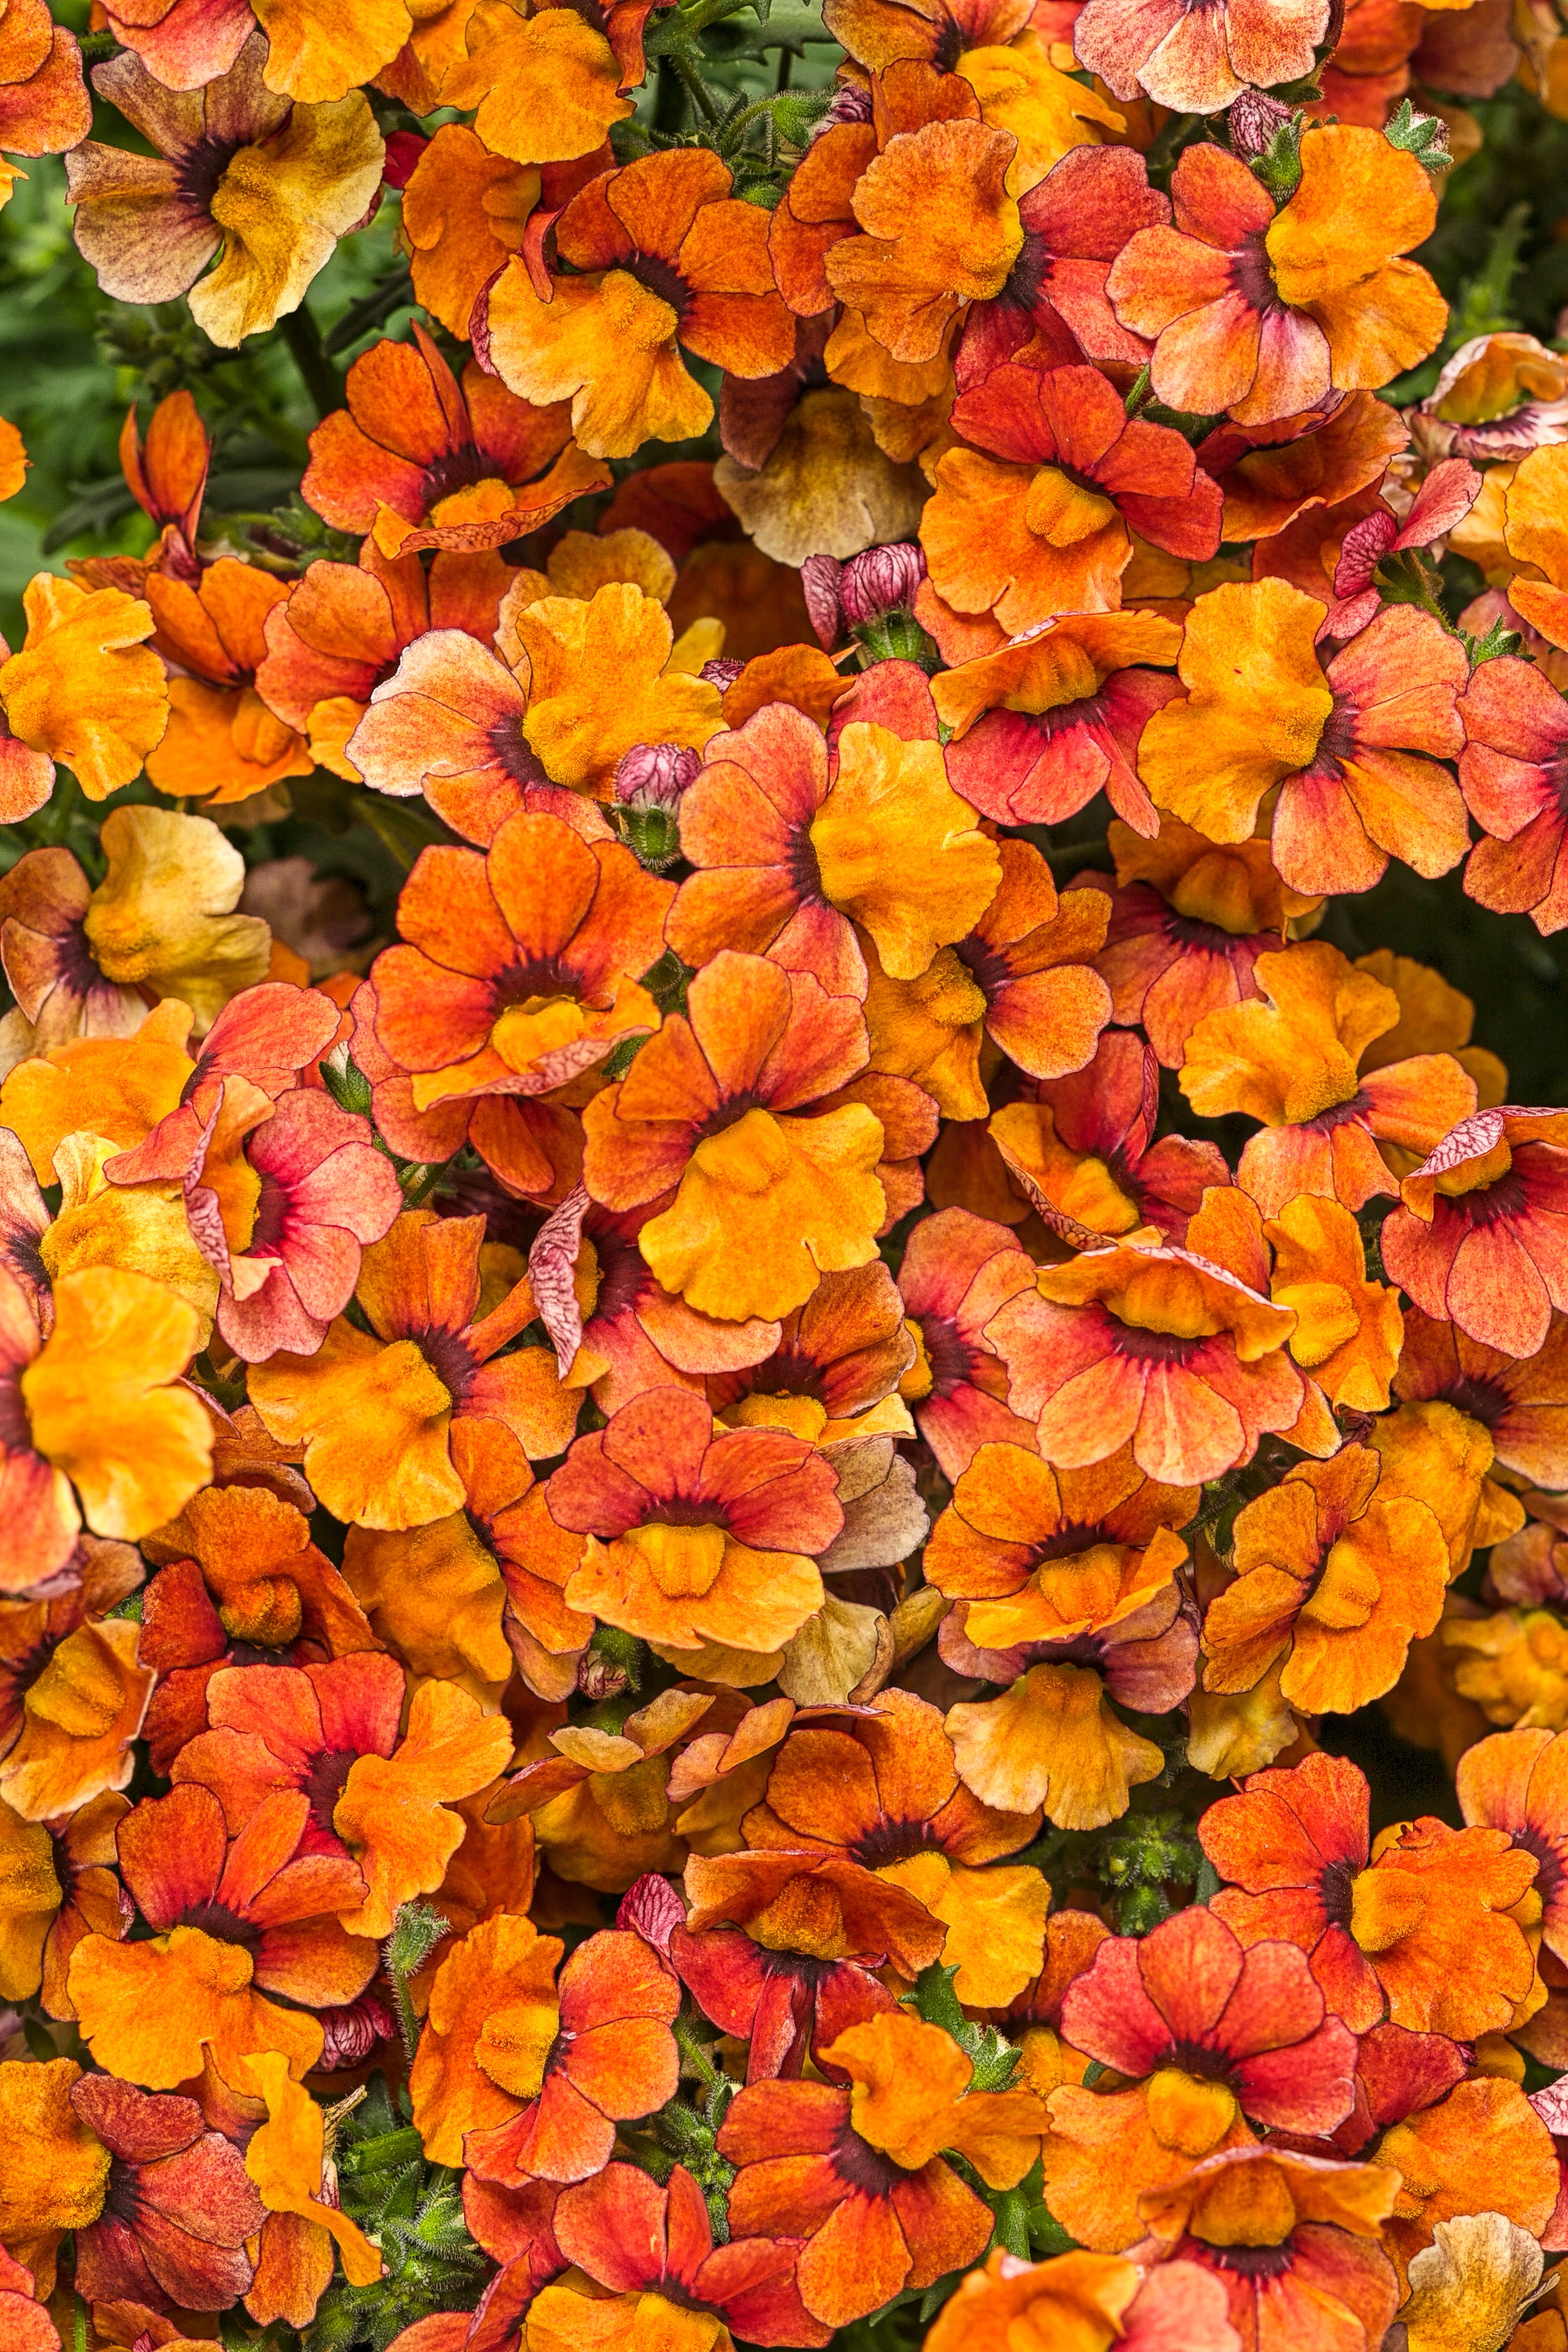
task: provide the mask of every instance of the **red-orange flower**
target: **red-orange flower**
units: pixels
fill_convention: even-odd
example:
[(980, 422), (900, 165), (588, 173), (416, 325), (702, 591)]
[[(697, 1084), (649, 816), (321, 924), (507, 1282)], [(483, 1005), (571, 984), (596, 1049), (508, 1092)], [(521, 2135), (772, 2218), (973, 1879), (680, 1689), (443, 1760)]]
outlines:
[(1008, 1370), (986, 1329), (1004, 1305), (1033, 1286), (1035, 1265), (1005, 1227), (954, 1207), (919, 1222), (910, 1238), (898, 1276), (907, 1316), (921, 1349), (900, 1389), (914, 1408), (917, 1425), (947, 1476), (957, 1479), (980, 1446), (989, 1441), (1033, 1446), (1033, 1423), (1010, 1406)]
[(1534, 1355), (1546, 1340), (1553, 1309), (1568, 1307), (1568, 1116), (1555, 1110), (1505, 1107), (1462, 1118), (1400, 1185), (1400, 1202), (1382, 1228), (1385, 1267), (1425, 1314), (1450, 1321), (1472, 1339), (1521, 1360)]

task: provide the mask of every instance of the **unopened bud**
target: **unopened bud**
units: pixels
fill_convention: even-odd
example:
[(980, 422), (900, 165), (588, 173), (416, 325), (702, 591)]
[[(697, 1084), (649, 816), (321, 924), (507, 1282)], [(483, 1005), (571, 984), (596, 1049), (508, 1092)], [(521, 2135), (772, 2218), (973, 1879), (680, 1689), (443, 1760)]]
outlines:
[(690, 747), (642, 742), (632, 745), (617, 763), (614, 782), (616, 799), (622, 806), (638, 810), (658, 809), (673, 813), (700, 768), (700, 755)]
[(353, 2003), (317, 2012), (323, 2031), (323, 2049), (320, 2064), (322, 2070), (330, 2072), (364, 2063), (379, 2042), (394, 2039), (396, 2024), (388, 2006), (373, 1993), (365, 1993)]
[(745, 667), (744, 661), (731, 657), (717, 657), (704, 664), (699, 673), (700, 678), (724, 692), (734, 683)]
[(595, 1705), (617, 1696), (628, 1687), (629, 1677), (624, 1668), (594, 1651), (585, 1651), (579, 1663), (576, 1686), (582, 1696)]
[(838, 599), (843, 618), (848, 628), (858, 631), (880, 620), (891, 612), (910, 610), (927, 569), (922, 551), (916, 544), (896, 543), (868, 549), (847, 562), (838, 581)]
[(873, 101), (870, 89), (855, 83), (845, 83), (835, 92), (832, 101), (813, 131), (814, 138), (829, 129), (847, 123), (868, 123), (873, 119)]
[(1292, 120), (1293, 109), (1255, 89), (1244, 88), (1234, 102), (1229, 112), (1229, 139), (1234, 152), (1247, 162), (1266, 154), (1278, 133)]

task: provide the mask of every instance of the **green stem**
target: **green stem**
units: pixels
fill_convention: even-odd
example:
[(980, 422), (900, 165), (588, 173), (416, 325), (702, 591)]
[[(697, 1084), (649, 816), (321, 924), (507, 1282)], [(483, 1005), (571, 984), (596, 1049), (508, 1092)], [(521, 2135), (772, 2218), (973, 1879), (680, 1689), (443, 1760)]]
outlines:
[(679, 2047), (706, 2091), (711, 2093), (718, 2085), (721, 2078), (720, 2070), (713, 2065), (690, 2021), (683, 2017), (678, 2017), (672, 2030)]
[(88, 2315), (86, 2305), (80, 2294), (72, 2290), (72, 2339), (73, 2352), (87, 2352), (88, 2339)]
[(670, 52), (670, 60), (695, 108), (710, 126), (719, 121), (719, 110), (701, 79), (686, 56), (679, 49)]
[(324, 354), (320, 327), (307, 306), (302, 303), (299, 309), (279, 320), (279, 328), (320, 418), (323, 418), (342, 404), (342, 388), (336, 373)]
[(407, 1975), (395, 1964), (390, 1941), (383, 1947), (384, 1965), (393, 1993), (395, 2010), (400, 2035), (410, 2067), (414, 2063), (419, 2043), (419, 2025), (410, 1992)]
[(1145, 363), (1127, 394), (1124, 404), (1125, 412), (1129, 418), (1135, 417), (1149, 396), (1152, 373), (1151, 363)]

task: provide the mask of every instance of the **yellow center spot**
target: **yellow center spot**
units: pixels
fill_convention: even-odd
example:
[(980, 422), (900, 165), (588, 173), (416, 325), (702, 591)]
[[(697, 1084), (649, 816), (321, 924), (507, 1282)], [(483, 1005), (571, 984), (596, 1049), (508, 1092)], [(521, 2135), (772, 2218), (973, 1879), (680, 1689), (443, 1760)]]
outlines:
[(1392, 1948), (1422, 1924), (1426, 1909), (1426, 1898), (1412, 1874), (1397, 1871), (1371, 1870), (1359, 1874), (1352, 1883), (1351, 1932), (1360, 1950), (1375, 1955)]
[(516, 2097), (526, 2099), (535, 2096), (542, 2086), (546, 2061), (559, 2031), (559, 2007), (553, 1999), (522, 1999), (493, 2011), (487, 2017), (474, 2050), (476, 2060), (482, 2071), (497, 2086)]
[(1438, 1175), (1435, 1181), (1436, 1192), (1447, 1197), (1459, 1197), (1494, 1183), (1509, 1172), (1512, 1164), (1511, 1151), (1506, 1139), (1500, 1139), (1497, 1144), (1479, 1159), (1465, 1161), (1460, 1166)]
[(1025, 501), (1025, 518), (1029, 532), (1056, 548), (1069, 547), (1087, 540), (1116, 520), (1118, 513), (1112, 502), (1101, 494), (1078, 483), (1061, 469), (1048, 466), (1040, 468), (1032, 478)]
[(581, 1004), (572, 999), (533, 997), (502, 1013), (491, 1033), (491, 1045), (510, 1070), (522, 1075), (543, 1056), (580, 1039), (586, 1033), (587, 1017)]
[(1197, 2159), (1209, 2154), (1222, 2140), (1236, 2120), (1238, 2106), (1233, 2092), (1224, 2083), (1200, 2080), (1177, 2068), (1163, 2068), (1154, 2075), (1148, 2085), (1147, 2103), (1150, 2127), (1163, 2146)]
[(1198, 2200), (1190, 2225), (1194, 2235), (1215, 2246), (1264, 2246), (1282, 2243), (1295, 2227), (1296, 2211), (1286, 2179), (1273, 2165), (1257, 2164), (1224, 2169)]
[(634, 1550), (658, 1590), (668, 1598), (692, 1598), (706, 1594), (716, 1581), (722, 1565), (726, 1544), (725, 1531), (716, 1525), (676, 1526), (651, 1524), (631, 1531), (620, 1540)]

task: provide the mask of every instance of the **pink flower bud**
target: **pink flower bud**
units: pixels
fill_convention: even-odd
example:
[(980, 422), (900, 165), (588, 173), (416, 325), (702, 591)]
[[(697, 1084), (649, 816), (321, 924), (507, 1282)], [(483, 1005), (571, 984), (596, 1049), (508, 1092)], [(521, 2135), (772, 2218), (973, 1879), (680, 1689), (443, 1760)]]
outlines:
[(671, 812), (677, 810), (683, 793), (695, 778), (700, 765), (700, 754), (690, 748), (667, 744), (637, 743), (623, 755), (616, 770), (614, 783), (616, 798), (622, 805), (638, 809), (658, 808)]
[(1279, 131), (1291, 120), (1295, 110), (1250, 87), (1242, 90), (1232, 106), (1229, 118), (1229, 137), (1234, 152), (1246, 161), (1266, 153)]
[(700, 679), (716, 687), (722, 692), (734, 683), (745, 666), (744, 661), (731, 657), (718, 657), (704, 664), (699, 673)]
[(812, 136), (814, 140), (828, 130), (841, 124), (870, 122), (873, 113), (873, 101), (870, 89), (847, 82), (837, 90), (831, 104), (813, 130)]
[(845, 623), (851, 628), (868, 626), (891, 611), (910, 609), (926, 570), (923, 553), (916, 544), (898, 543), (874, 547), (852, 558), (845, 566), (838, 585), (839, 603)]
[(802, 590), (812, 625), (824, 650), (831, 653), (839, 646), (845, 632), (840, 608), (839, 588), (844, 568), (840, 562), (826, 553), (816, 553), (806, 558), (800, 566)]

